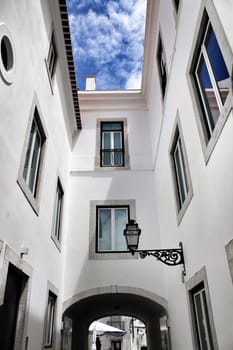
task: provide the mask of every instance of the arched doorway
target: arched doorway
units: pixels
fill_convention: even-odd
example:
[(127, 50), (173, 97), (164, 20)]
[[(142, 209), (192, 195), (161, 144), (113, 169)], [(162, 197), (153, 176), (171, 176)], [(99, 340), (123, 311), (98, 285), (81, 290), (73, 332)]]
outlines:
[(163, 326), (163, 330), (161, 330), (161, 319), (167, 318), (167, 303), (165, 299), (157, 295), (141, 289), (137, 289), (129, 287), (113, 288), (111, 285), (110, 287), (100, 288), (77, 295), (68, 300), (64, 305), (63, 321), (66, 318), (72, 321), (72, 341), (71, 350), (88, 350), (88, 329), (90, 324), (95, 320), (102, 317), (114, 315), (128, 315), (142, 320), (145, 324), (147, 328), (147, 332), (148, 350), (156, 349), (157, 350), (165, 350), (169, 349), (169, 345), (165, 349), (163, 340), (164, 324)]

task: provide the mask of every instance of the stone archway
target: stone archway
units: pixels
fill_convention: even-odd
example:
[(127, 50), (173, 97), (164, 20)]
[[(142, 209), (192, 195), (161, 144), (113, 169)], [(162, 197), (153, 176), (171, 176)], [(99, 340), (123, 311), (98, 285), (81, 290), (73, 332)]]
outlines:
[(126, 315), (135, 317), (142, 320), (146, 324), (147, 330), (148, 346), (148, 350), (154, 349), (158, 350), (162, 350), (160, 328), (160, 318), (167, 315), (167, 301), (163, 298), (155, 294), (142, 289), (130, 287), (108, 286), (89, 290), (76, 295), (71, 298), (64, 303), (63, 313), (63, 317), (69, 317), (72, 321), (72, 350), (88, 350), (88, 328), (91, 322), (99, 318), (112, 315)]

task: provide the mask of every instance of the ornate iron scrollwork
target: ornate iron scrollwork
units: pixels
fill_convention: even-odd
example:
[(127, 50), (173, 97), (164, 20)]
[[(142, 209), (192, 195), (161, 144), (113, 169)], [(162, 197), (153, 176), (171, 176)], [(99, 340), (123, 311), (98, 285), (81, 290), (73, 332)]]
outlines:
[(138, 251), (140, 258), (144, 259), (147, 256), (153, 256), (165, 264), (170, 266), (174, 266), (185, 263), (184, 262), (183, 253), (181, 249), (177, 248), (178, 249), (171, 249), (151, 250), (142, 250)]
[(183, 252), (183, 246), (181, 242), (179, 244), (180, 248), (164, 249), (144, 250), (136, 250), (132, 251), (133, 254), (138, 253), (140, 257), (140, 258), (144, 259), (147, 256), (152, 256), (156, 258), (156, 259), (169, 266), (174, 266), (182, 264), (183, 265), (182, 280), (183, 280), (186, 273), (185, 268), (185, 264)]

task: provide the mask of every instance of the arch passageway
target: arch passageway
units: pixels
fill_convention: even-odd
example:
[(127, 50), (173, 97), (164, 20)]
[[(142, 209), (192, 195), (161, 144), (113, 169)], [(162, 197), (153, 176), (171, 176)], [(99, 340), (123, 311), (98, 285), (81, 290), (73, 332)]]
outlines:
[(90, 323), (99, 318), (114, 315), (125, 315), (134, 317), (140, 319), (145, 323), (147, 330), (147, 336), (148, 350), (156, 349), (157, 350), (162, 350), (162, 341), (161, 337), (160, 320), (163, 317), (168, 315), (164, 304), (164, 299), (159, 297), (156, 299), (163, 301), (163, 302), (156, 301), (149, 297), (132, 293), (122, 292), (110, 292), (112, 293), (105, 292), (105, 293), (93, 295), (81, 298), (76, 301), (72, 298), (74, 302), (67, 307), (63, 314), (63, 318), (67, 317), (72, 319), (72, 350), (88, 350), (88, 330)]

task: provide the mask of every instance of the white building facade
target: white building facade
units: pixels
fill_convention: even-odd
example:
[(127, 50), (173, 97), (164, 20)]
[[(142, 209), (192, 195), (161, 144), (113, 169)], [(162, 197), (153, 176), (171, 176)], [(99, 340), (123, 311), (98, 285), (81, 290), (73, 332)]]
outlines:
[[(232, 20), (233, 0), (182, 0), (148, 1), (142, 85), (141, 91), (80, 91), (78, 104), (65, 0), (32, 1), (24, 0), (19, 4), (12, 1), (3, 1), (0, 16), (0, 36), (1, 48), (0, 71), (1, 124), (0, 133), (1, 184), (0, 199), (2, 203), (0, 241), (0, 329), (0, 349), (39, 349), (43, 348), (88, 349), (88, 327), (94, 320), (113, 315), (125, 315), (142, 320), (147, 328), (147, 348), (162, 350), (232, 350), (233, 297), (232, 186), (232, 132), (233, 102), (232, 83), (233, 43)], [(183, 243), (186, 275), (182, 265), (168, 267), (152, 257), (141, 260), (137, 254), (133, 256), (128, 252), (122, 231), (129, 219), (135, 219), (141, 229), (140, 249), (179, 248), (179, 242)]]

